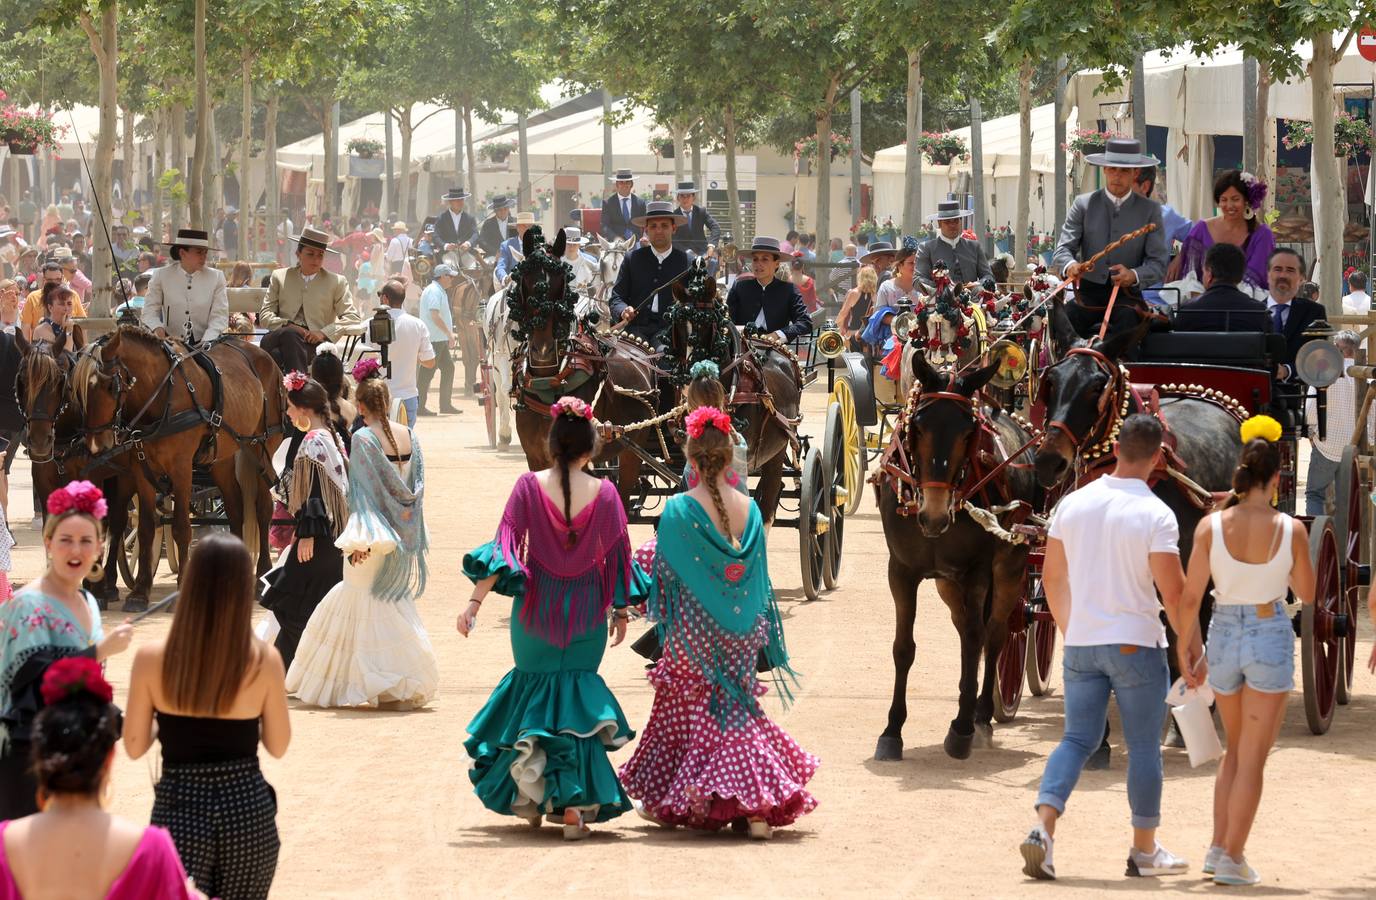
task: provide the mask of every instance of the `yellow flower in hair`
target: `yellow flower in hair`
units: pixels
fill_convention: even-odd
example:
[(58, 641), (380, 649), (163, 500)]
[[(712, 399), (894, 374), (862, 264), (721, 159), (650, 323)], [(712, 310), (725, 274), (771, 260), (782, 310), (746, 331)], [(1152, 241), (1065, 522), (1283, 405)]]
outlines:
[(1245, 444), (1256, 438), (1261, 438), (1270, 443), (1276, 443), (1282, 436), (1283, 428), (1277, 420), (1267, 415), (1261, 414), (1252, 416), (1241, 424), (1240, 433), (1241, 440)]

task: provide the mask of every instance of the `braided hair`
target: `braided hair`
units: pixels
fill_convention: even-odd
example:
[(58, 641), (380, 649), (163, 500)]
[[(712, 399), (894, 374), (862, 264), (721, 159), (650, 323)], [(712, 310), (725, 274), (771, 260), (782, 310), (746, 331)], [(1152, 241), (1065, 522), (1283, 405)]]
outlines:
[(571, 489), (570, 482), (573, 463), (582, 458), (595, 453), (598, 446), (598, 437), (594, 423), (580, 416), (568, 415), (555, 415), (551, 425), (548, 438), (549, 454), (560, 474), (563, 500), (565, 525), (568, 531), (567, 546), (571, 548), (577, 543), (577, 533), (573, 526), (571, 511)]
[(733, 533), (724, 500), (720, 491), (719, 478), (722, 471), (732, 463), (734, 456), (734, 449), (730, 436), (717, 428), (709, 426), (696, 438), (689, 436), (686, 445), (687, 456), (697, 470), (702, 483), (706, 488), (721, 522), (722, 530), (733, 546), (739, 548), (740, 544), (739, 538)]
[(391, 403), (389, 389), (385, 379), (374, 376), (363, 379), (357, 386), (356, 397), (359, 404), (379, 420), (385, 437), (390, 447), (394, 462), (400, 469), (403, 465), (398, 443), (393, 433), (388, 413)]

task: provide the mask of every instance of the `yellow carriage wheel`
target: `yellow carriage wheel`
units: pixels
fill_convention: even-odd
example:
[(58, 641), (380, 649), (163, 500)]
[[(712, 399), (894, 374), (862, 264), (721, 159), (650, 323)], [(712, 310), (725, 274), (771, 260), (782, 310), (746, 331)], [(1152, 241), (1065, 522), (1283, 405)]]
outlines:
[(842, 436), (842, 448), (843, 484), (847, 492), (845, 511), (847, 515), (853, 515), (858, 508), (862, 497), (865, 472), (867, 468), (867, 457), (864, 434), (857, 421), (855, 397), (849, 378), (837, 378), (830, 398), (839, 408)]

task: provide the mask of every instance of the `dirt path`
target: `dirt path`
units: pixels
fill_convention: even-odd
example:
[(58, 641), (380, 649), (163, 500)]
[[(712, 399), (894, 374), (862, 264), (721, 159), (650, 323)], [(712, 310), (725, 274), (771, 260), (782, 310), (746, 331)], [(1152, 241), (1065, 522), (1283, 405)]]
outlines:
[[(292, 709), (293, 743), (284, 760), (264, 759), (265, 772), (278, 791), (283, 845), (273, 896), (375, 898), (589, 896), (855, 897), (864, 896), (1000, 897), (1045, 894), (1044, 886), (1023, 881), (1016, 847), (1033, 820), (1032, 803), (1046, 756), (1060, 737), (1059, 659), (1050, 696), (1026, 700), (1016, 722), (997, 728), (996, 746), (960, 763), (945, 757), (940, 744), (955, 709), (959, 644), (933, 588), (923, 586), (903, 762), (877, 764), (870, 757), (885, 722), (892, 684), (892, 611), (884, 574), (887, 556), (871, 492), (848, 528), (841, 589), (815, 603), (800, 602), (796, 535), (780, 529), (771, 536), (771, 571), (782, 600), (790, 649), (804, 680), (796, 704), (786, 713), (769, 697), (766, 709), (824, 763), (813, 784), (820, 808), (766, 845), (731, 836), (662, 831), (630, 814), (600, 828), (588, 842), (565, 846), (554, 828), (537, 831), (485, 811), (470, 790), (462, 746), (467, 722), (512, 663), (503, 604), (489, 602), (476, 634), (464, 641), (452, 623), (470, 587), (458, 570), (462, 553), (490, 537), (523, 457), (486, 450), (478, 412), (466, 403), (464, 416), (423, 420), (420, 432), (427, 454), (432, 583), (419, 606), (441, 661), (441, 689), (431, 708), (414, 713)], [(1376, 880), (1367, 853), (1376, 842), (1376, 702), (1371, 675), (1360, 672), (1354, 699), (1324, 738), (1309, 735), (1299, 692), (1292, 696), (1284, 732), (1269, 764), (1267, 790), (1249, 850), (1269, 893), (1376, 897)], [(1088, 897), (1110, 891), (1213, 891), (1197, 874), (1209, 837), (1213, 765), (1192, 771), (1182, 751), (1167, 751), (1162, 843), (1192, 860), (1196, 875), (1157, 882), (1122, 878), (1128, 835), (1124, 755), (1115, 753), (1111, 772), (1085, 774), (1061, 828), (1056, 858), (1062, 890)], [(644, 725), (652, 699), (640, 659), (624, 645), (608, 652), (602, 671), (636, 729)], [(118, 812), (145, 821), (151, 807), (155, 764), (117, 756), (111, 806)], [(18, 527), (14, 581), (23, 582), (42, 570), (42, 545), (28, 527)], [(26, 522), (29, 498), (27, 463), (15, 465), (12, 519)], [(130, 652), (108, 666), (119, 698), (126, 692)], [(160, 614), (141, 627), (136, 642), (164, 635), (168, 619)], [(808, 425), (820, 429), (823, 394), (808, 394)], [(1365, 660), (1372, 631), (1363, 611), (1359, 656)], [(159, 594), (172, 584), (163, 570)]]

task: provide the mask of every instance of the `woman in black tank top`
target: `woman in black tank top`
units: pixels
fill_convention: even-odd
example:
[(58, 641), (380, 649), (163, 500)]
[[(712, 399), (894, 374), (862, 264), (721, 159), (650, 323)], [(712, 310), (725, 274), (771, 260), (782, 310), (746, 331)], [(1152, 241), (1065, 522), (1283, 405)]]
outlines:
[(857, 274), (857, 285), (848, 292), (838, 315), (838, 328), (843, 337), (847, 339), (850, 351), (865, 353), (868, 349), (861, 337), (874, 307), (874, 299), (877, 289), (878, 280), (876, 271), (872, 265), (861, 266)]

